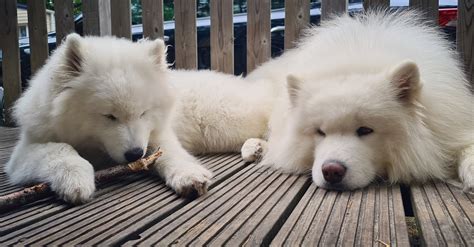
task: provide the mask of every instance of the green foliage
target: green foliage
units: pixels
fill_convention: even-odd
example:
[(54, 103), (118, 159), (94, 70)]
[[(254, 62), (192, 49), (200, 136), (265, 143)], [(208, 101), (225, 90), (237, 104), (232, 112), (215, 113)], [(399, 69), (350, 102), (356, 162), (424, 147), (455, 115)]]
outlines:
[(174, 1), (172, 0), (164, 0), (164, 6), (163, 4), (164, 11), (163, 9), (164, 15), (164, 20), (166, 21), (174, 19)]
[(132, 24), (138, 24), (142, 23), (142, 14), (141, 1), (139, 0), (131, 0), (131, 10)]
[[(74, 16), (76, 16), (82, 12), (82, 0), (73, 0), (73, 4), (74, 8), (73, 10)], [(54, 0), (46, 0), (46, 9), (52, 10), (56, 10), (54, 8)], [(17, 3), (27, 5), (27, 0), (17, 0)]]

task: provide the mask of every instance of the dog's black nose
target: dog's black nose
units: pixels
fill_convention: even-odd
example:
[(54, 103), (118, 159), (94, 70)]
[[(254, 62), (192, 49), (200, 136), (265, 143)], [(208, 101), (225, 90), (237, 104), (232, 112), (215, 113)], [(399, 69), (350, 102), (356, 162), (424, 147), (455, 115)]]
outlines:
[(345, 175), (346, 171), (346, 167), (340, 163), (338, 162), (332, 161), (328, 161), (330, 162), (325, 162), (322, 166), (322, 172), (325, 180), (330, 183), (333, 184), (341, 182)]
[(125, 157), (128, 162), (132, 162), (137, 160), (141, 158), (142, 158), (143, 154), (144, 154), (144, 150), (141, 148), (134, 148), (130, 150), (129, 149), (126, 153), (125, 151)]

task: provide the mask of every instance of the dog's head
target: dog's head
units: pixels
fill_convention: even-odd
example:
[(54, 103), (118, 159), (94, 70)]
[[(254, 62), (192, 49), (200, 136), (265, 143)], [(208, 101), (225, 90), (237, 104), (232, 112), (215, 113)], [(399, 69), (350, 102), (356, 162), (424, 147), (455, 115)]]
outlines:
[(337, 73), (321, 78), (311, 78), (307, 76), (301, 79), (291, 75), (287, 77), (290, 101), (292, 106), (292, 117), (296, 117), (297, 130), (314, 137), (315, 146), (312, 173), (313, 181), (319, 186), (332, 189), (352, 189), (364, 187), (379, 177), (384, 177), (390, 163), (388, 155), (391, 151), (387, 143), (397, 141), (403, 128), (401, 119), (405, 118), (411, 114), (421, 87), (419, 72), (416, 64), (406, 61), (378, 73), (354, 73), (343, 75)]
[(63, 122), (67, 121), (66, 126), (77, 126), (77, 133), (68, 133), (64, 135), (76, 139), (90, 138), (91, 143), (97, 142), (111, 158), (118, 162), (133, 161), (143, 157), (146, 151), (151, 133), (158, 130), (167, 120), (173, 104), (173, 97), (167, 81), (166, 47), (162, 40), (134, 42), (128, 40), (109, 37), (102, 38), (94, 37), (83, 38), (76, 34), (71, 34), (66, 39), (62, 48), (57, 51), (63, 53), (59, 56), (60, 65), (55, 74), (57, 84), (54, 90), (57, 95), (54, 100), (53, 116)]

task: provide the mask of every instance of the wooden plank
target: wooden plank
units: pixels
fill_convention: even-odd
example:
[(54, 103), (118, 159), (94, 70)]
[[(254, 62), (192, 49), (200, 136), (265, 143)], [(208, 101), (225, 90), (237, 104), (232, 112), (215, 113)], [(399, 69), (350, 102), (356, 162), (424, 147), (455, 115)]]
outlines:
[(347, 205), (346, 215), (340, 231), (338, 241), (338, 245), (356, 246), (355, 245), (356, 230), (358, 226), (359, 216), (361, 206), (362, 198), (363, 193), (361, 189), (351, 193), (351, 196)]
[(424, 13), (426, 18), (436, 24), (437, 26), (439, 14), (439, 0), (409, 0), (409, 5), (411, 8), (415, 8)]
[[(271, 194), (276, 193), (276, 190), (280, 184), (284, 184), (286, 182), (287, 176), (280, 176), (275, 173), (275, 176), (271, 176), (258, 186), (254, 187), (248, 187), (249, 190), (244, 189), (230, 198), (226, 201), (221, 201), (219, 207), (215, 209), (213, 213), (201, 219), (197, 224), (186, 229), (184, 234), (180, 236), (174, 233), (171, 236), (172, 243), (177, 243), (185, 245), (193, 245), (198, 246), (204, 244), (228, 224), (232, 224), (232, 220), (247, 208), (252, 208), (252, 212), (256, 208), (260, 207), (263, 201), (267, 200)], [(236, 239), (238, 243), (245, 242), (245, 236), (238, 236), (228, 243), (229, 246), (240, 246), (231, 241)], [(159, 243), (168, 243), (166, 238)], [(261, 201), (257, 199), (263, 199)]]
[(130, 0), (113, 0), (113, 4), (111, 4), (111, 30), (113, 36), (122, 37), (126, 38), (131, 39), (131, 5)]
[(233, 0), (222, 0), (218, 1), (210, 1), (211, 23), (211, 29), (210, 33), (211, 41), (210, 45), (211, 47), (211, 69), (231, 74), (234, 74), (234, 46), (233, 23)]
[(392, 186), (390, 192), (391, 190), (391, 196), (389, 212), (391, 213), (390, 224), (391, 222), (391, 230), (393, 230), (393, 234), (391, 235), (396, 241), (395, 243), (399, 246), (409, 246), (410, 242), (409, 238), (407, 234), (408, 230), (407, 224), (405, 219), (405, 211), (400, 209), (404, 208), (401, 190), (398, 186)]
[(210, 163), (210, 162), (206, 165), (208, 168), (213, 170), (215, 175), (216, 176), (221, 173), (227, 170), (227, 166), (236, 162), (240, 162), (240, 159), (241, 157), (237, 155), (233, 155), (229, 156), (225, 155), (224, 158), (214, 161), (216, 162)]
[[(100, 213), (109, 211), (115, 207), (119, 207), (121, 200), (132, 196), (136, 196), (158, 186), (150, 179), (145, 180), (142, 178), (138, 184), (135, 177), (135, 183), (120, 183), (122, 189), (116, 187), (112, 194), (99, 191), (96, 199), (90, 203), (76, 207), (72, 207), (62, 202), (55, 202), (59, 204), (51, 212), (57, 213), (35, 223), (34, 218), (30, 223), (26, 225), (22, 222), (15, 222), (8, 225), (9, 228), (13, 228), (16, 230), (2, 236), (0, 243), (10, 245), (20, 241), (25, 243), (25, 244), (43, 240), (48, 237), (54, 239), (56, 235), (61, 235), (64, 230), (60, 228), (66, 224), (81, 226), (80, 222)], [(37, 210), (37, 214), (42, 214), (45, 204)], [(134, 186), (134, 191), (127, 190), (127, 185)], [(42, 233), (42, 235), (37, 234)]]
[(0, 138), (0, 142), (10, 142), (13, 140), (17, 140), (19, 137), (20, 129), (18, 128), (13, 128), (0, 126), (0, 134), (1, 132)]
[(435, 186), (431, 185), (423, 186), (425, 191), (435, 219), (439, 223), (440, 231), (442, 234), (445, 242), (449, 245), (460, 245), (461, 236), (457, 230), (454, 223), (447, 210), (444, 206), (443, 200), (440, 196), (436, 190)]
[(196, 1), (182, 0), (174, 0), (175, 30), (175, 58), (176, 68), (181, 69), (197, 69), (197, 42), (196, 19)]
[[(455, 225), (461, 236), (466, 243), (471, 246), (474, 244), (474, 232), (473, 223), (469, 217), (460, 205), (449, 189), (447, 185), (443, 183), (436, 183), (435, 185), (438, 192), (443, 201), (443, 203), (447, 210)], [(471, 203), (470, 209), (467, 209), (467, 214), (471, 214), (471, 217), (474, 211), (474, 207)]]
[(416, 186), (412, 186), (412, 200), (415, 216), (421, 229), (424, 244), (428, 246), (436, 245), (474, 246), (474, 240), (472, 215), (474, 211), (474, 205), (459, 188), (450, 187), (444, 183), (439, 182)]
[(2, 63), (4, 96), (4, 107), (3, 112), (5, 116), (5, 124), (8, 126), (13, 126), (14, 122), (10, 111), (15, 101), (20, 97), (21, 91), (20, 61), (18, 36), (16, 0), (0, 0), (0, 48), (2, 49), (3, 59)]
[(96, 36), (100, 35), (100, 24), (99, 19), (100, 21), (99, 10), (99, 1), (95, 0), (83, 0), (82, 4), (83, 20), (83, 31), (85, 35), (96, 35)]
[[(181, 243), (188, 243), (193, 246), (199, 246), (207, 244), (211, 246), (220, 246), (224, 245), (233, 246), (240, 246), (244, 245), (257, 246), (268, 245), (268, 238), (273, 228), (278, 227), (278, 222), (280, 218), (287, 218), (285, 210), (292, 207), (292, 200), (300, 197), (307, 187), (309, 181), (307, 177), (303, 177), (283, 175), (279, 177), (269, 186), (253, 200), (247, 196), (241, 199), (237, 205), (227, 204), (234, 207), (221, 217), (214, 217), (216, 221), (206, 219), (189, 230), (177, 240)], [(236, 197), (241, 196), (246, 192), (242, 191)], [(225, 211), (226, 206), (222, 204), (221, 208)]]
[(326, 191), (311, 185), (273, 240), (271, 246), (313, 246), (317, 245), (326, 246), (342, 245), (355, 246), (378, 246), (377, 239), (387, 244), (404, 246), (409, 245), (408, 235), (404, 217), (400, 188), (396, 186), (382, 186), (378, 188), (374, 186), (360, 190), (349, 192)]
[(426, 194), (421, 186), (411, 186), (411, 192), (413, 207), (416, 218), (421, 230), (423, 237), (424, 242), (427, 244), (441, 245), (443, 239), (441, 234), (439, 231), (439, 227), (437, 222), (434, 217), (430, 204), (426, 196)]
[[(32, 218), (37, 218), (38, 216), (43, 217), (46, 215), (51, 215), (51, 212), (55, 213), (59, 211), (58, 209), (61, 203), (48, 202), (48, 205), (42, 205), (44, 204), (37, 205), (21, 210), (10, 212), (6, 215), (2, 215), (2, 222), (0, 222), (0, 229), (2, 229), (3, 235), (15, 228), (24, 226), (29, 223), (30, 223)], [(41, 208), (41, 210), (37, 209)], [(4, 231), (7, 230), (7, 232)]]
[[(136, 190), (141, 193), (133, 193), (122, 196), (120, 199), (126, 201), (126, 203), (122, 203), (116, 206), (114, 211), (108, 212), (109, 210), (102, 212), (95, 212), (92, 214), (88, 212), (80, 216), (80, 223), (72, 224), (68, 221), (54, 227), (56, 231), (60, 230), (60, 232), (44, 234), (41, 234), (43, 237), (33, 243), (43, 245), (77, 245), (87, 239), (99, 235), (97, 234), (107, 228), (109, 229), (115, 225), (115, 220), (124, 221), (124, 211), (134, 215), (146, 208), (159, 205), (161, 206), (171, 202), (176, 199), (173, 195), (173, 192), (166, 189), (164, 185), (158, 186), (154, 183), (147, 184), (149, 186), (142, 187), (141, 190)], [(102, 224), (97, 224), (98, 220), (102, 222)], [(68, 228), (65, 232), (64, 228)], [(90, 231), (96, 231), (93, 233)]]
[(457, 33), (457, 48), (460, 53), (464, 63), (465, 73), (466, 71), (467, 78), (471, 85), (471, 89), (474, 93), (474, 48), (472, 44), (474, 43), (474, 1), (470, 0), (458, 0), (458, 10)]
[(318, 245), (318, 244), (321, 239), (322, 234), (329, 219), (329, 216), (333, 209), (337, 197), (339, 193), (336, 191), (328, 191), (328, 192), (315, 216), (308, 229), (302, 243), (303, 246), (314, 246)]
[(84, 35), (89, 35), (102, 36), (111, 34), (111, 25), (110, 0), (83, 0), (82, 4), (83, 14), (83, 25)]
[(248, 0), (247, 3), (247, 73), (249, 73), (262, 63), (270, 59), (271, 53), (271, 44), (270, 27), (271, 29), (270, 16), (271, 4), (270, 0)]
[(309, 26), (310, 8), (310, 1), (306, 0), (285, 0), (285, 32), (284, 30), (285, 38), (284, 43), (285, 49), (289, 49), (294, 47), (296, 42), (301, 35), (303, 30)]
[(390, 226), (389, 215), (388, 208), (389, 210), (388, 197), (388, 192), (387, 187), (380, 187), (376, 196), (376, 203), (377, 205), (376, 210), (375, 227), (374, 241), (381, 241), (389, 244), (390, 236)]
[(314, 218), (321, 205), (326, 194), (326, 190), (318, 188), (312, 184), (291, 214), (276, 236), (272, 241), (272, 245), (283, 246), (283, 245), (290, 246), (300, 246), (302, 242), (306, 235), (311, 223), (316, 218)]
[[(244, 241), (250, 245), (257, 246), (268, 245), (275, 236), (277, 232), (285, 222), (289, 215), (310, 185), (312, 181), (308, 177), (300, 176), (289, 188), (287, 191), (283, 191), (289, 186), (285, 185), (278, 189), (279, 193), (275, 193), (253, 216), (246, 224), (241, 227), (239, 231), (234, 234), (234, 238), (238, 237), (238, 233), (242, 232), (248, 236)], [(281, 192), (282, 191), (284, 195), (280, 198), (278, 198)], [(254, 222), (260, 222), (258, 225)], [(219, 235), (222, 236), (224, 232)]]
[[(7, 185), (3, 186), (5, 187), (0, 188), (0, 195), (5, 195), (19, 191), (23, 189), (23, 187), (15, 185), (11, 185), (9, 181), (5, 181)], [(7, 177), (6, 179), (8, 179)]]
[[(258, 179), (259, 175), (265, 170), (256, 168), (254, 165), (249, 165), (238, 173), (215, 188), (207, 195), (196, 200), (177, 211), (162, 221), (148, 228), (140, 234), (140, 239), (127, 242), (127, 245), (133, 245), (137, 244), (144, 245), (149, 245), (155, 243), (160, 243), (160, 245), (165, 245), (173, 242), (188, 230), (195, 226), (199, 227), (199, 223), (206, 217), (211, 215), (215, 215), (225, 201), (230, 204), (235, 202), (237, 198), (241, 198), (241, 196), (235, 197), (238, 192), (245, 189), (253, 189), (258, 190), (258, 187), (267, 187), (271, 180), (277, 178), (279, 175), (273, 172), (268, 174), (264, 178)], [(219, 215), (225, 212), (221, 209)]]
[(27, 3), (28, 9), (27, 13), (28, 17), (28, 26), (29, 32), (30, 50), (31, 54), (30, 58), (31, 70), (31, 74), (34, 74), (38, 69), (42, 67), (49, 55), (48, 50), (48, 37), (46, 17), (46, 9), (45, 0), (28, 0)]
[[(156, 183), (156, 176), (148, 176), (145, 174), (135, 174), (137, 175), (126, 176), (98, 186), (98, 190), (95, 195), (96, 199), (86, 205), (79, 207), (71, 208), (71, 206), (61, 201), (55, 201), (51, 200), (40, 203), (34, 203), (29, 206), (17, 211), (9, 212), (5, 215), (0, 215), (2, 219), (0, 223), (0, 231), (7, 233), (17, 231), (7, 238), (11, 240), (15, 237), (26, 233), (32, 229), (41, 228), (42, 225), (49, 224), (53, 227), (58, 224), (68, 225), (69, 228), (73, 228), (75, 223), (80, 227), (84, 219), (89, 217), (88, 215), (89, 211), (93, 213), (90, 217), (94, 217), (94, 212), (99, 213), (104, 210), (104, 206), (120, 205), (121, 202), (127, 202), (124, 198), (133, 189), (134, 197), (137, 198), (141, 194), (155, 187), (164, 187)], [(235, 158), (237, 155), (225, 155), (223, 156), (213, 156), (218, 158), (216, 159), (212, 158), (204, 165), (208, 166), (213, 162), (219, 162), (219, 160), (225, 162), (221, 159)], [(33, 225), (33, 228), (23, 231), (23, 228), (42, 219), (41, 225)], [(144, 186), (149, 186), (143, 189), (140, 188)], [(61, 230), (67, 233), (67, 229)], [(61, 234), (61, 231), (55, 233), (56, 234)], [(199, 159), (203, 162), (206, 159)], [(79, 216), (83, 217), (81, 220)], [(60, 213), (66, 210), (68, 211)]]
[(153, 39), (159, 38), (163, 39), (164, 35), (164, 27), (163, 0), (141, 0), (142, 6), (143, 37)]
[[(51, 217), (33, 221), (29, 224), (6, 235), (5, 240), (0, 243), (10, 244), (15, 243), (20, 239), (26, 244), (33, 244), (37, 245), (48, 244), (59, 245), (63, 244), (68, 245), (83, 244), (88, 245), (117, 243), (135, 234), (134, 232), (155, 221), (168, 215), (189, 203), (191, 201), (179, 197), (154, 176), (137, 179), (131, 183), (125, 184), (121, 182), (120, 187), (111, 188), (109, 194), (101, 194), (102, 189), (98, 191), (98, 197), (88, 204), (77, 207), (67, 208)], [(227, 163), (231, 164), (226, 172), (236, 173), (246, 166), (237, 154), (228, 154), (209, 159), (203, 165), (218, 167), (215, 163)], [(210, 188), (209, 194), (234, 180), (227, 178), (233, 174), (226, 176), (216, 175)]]
[(55, 0), (54, 3), (55, 12), (56, 34), (56, 43), (58, 46), (62, 43), (64, 38), (70, 33), (75, 32), (74, 20), (73, 7), (73, 0)]
[[(112, 245), (121, 243), (125, 240), (130, 238), (130, 236), (135, 236), (138, 234), (143, 235), (142, 230), (146, 230), (152, 221), (159, 224), (162, 220), (166, 220), (173, 217), (176, 213), (182, 211), (183, 206), (186, 207), (189, 205), (189, 200), (179, 199), (172, 203), (168, 203), (158, 210), (150, 209), (151, 210), (146, 210), (142, 213), (138, 214), (134, 217), (128, 216), (128, 219), (122, 223), (126, 225), (129, 225), (130, 229), (125, 231), (120, 228), (109, 229), (112, 227), (105, 226), (106, 231), (101, 235), (87, 241), (86, 244), (102, 243), (106, 245)], [(209, 189), (209, 193), (196, 199), (196, 200), (190, 203), (200, 202), (204, 200), (214, 193), (219, 193), (223, 187), (234, 181), (234, 179), (240, 177), (237, 174), (227, 179), (227, 177), (215, 178)], [(231, 169), (235, 173), (243, 168), (245, 164), (240, 158), (237, 162), (233, 162), (233, 165)], [(131, 232), (136, 229), (142, 229), (137, 233)], [(136, 220), (137, 216), (140, 220)], [(245, 167), (243, 171), (247, 170)], [(164, 216), (169, 216), (165, 218)]]
[(372, 246), (374, 242), (373, 232), (373, 228), (375, 217), (375, 187), (369, 187), (368, 189), (364, 190), (364, 194), (360, 216), (355, 239), (356, 245), (363, 246)]
[(348, 0), (321, 0), (321, 20), (327, 20), (331, 18), (332, 16), (336, 15), (340, 15), (346, 13), (348, 8)]
[(100, 27), (100, 31), (101, 35), (112, 35), (111, 24), (111, 0), (98, 0), (99, 2), (99, 13), (100, 17), (99, 19)]
[(456, 200), (463, 212), (464, 212), (471, 223), (474, 222), (474, 215), (473, 204), (472, 197), (469, 197), (470, 194), (462, 193), (459, 188), (456, 187), (452, 185), (448, 185), (449, 188), (456, 199)]
[(375, 9), (380, 8), (386, 8), (390, 6), (390, 0), (364, 0), (363, 3), (364, 9), (367, 10), (371, 8)]
[[(64, 222), (78, 222), (89, 216), (84, 214), (79, 213), (82, 207), (88, 207), (89, 210), (96, 213), (106, 209), (104, 205), (110, 206), (114, 205), (114, 200), (119, 202), (121, 198), (130, 192), (130, 185), (139, 192), (142, 186), (146, 186), (150, 184), (154, 185), (154, 182), (142, 174), (127, 176), (108, 183), (100, 185), (95, 195), (97, 199), (90, 203), (77, 207), (67, 204), (53, 196), (31, 204), (18, 210), (12, 212), (8, 212), (2, 216), (4, 218), (2, 231), (5, 235), (0, 239), (0, 243), (17, 241), (21, 236), (25, 237), (25, 241), (29, 241), (29, 237), (28, 232), (49, 224), (53, 228), (54, 232), (59, 232), (53, 227)], [(41, 220), (41, 225), (35, 225), (34, 223)], [(78, 215), (85, 216), (81, 220)], [(56, 216), (61, 217), (56, 219)], [(27, 217), (24, 215), (30, 215)]]
[(324, 229), (319, 240), (319, 245), (326, 246), (335, 246), (337, 242), (342, 226), (346, 213), (348, 207), (348, 203), (351, 193), (341, 193), (337, 198), (336, 203), (335, 201), (334, 207), (330, 215), (327, 216), (328, 220), (327, 225)]

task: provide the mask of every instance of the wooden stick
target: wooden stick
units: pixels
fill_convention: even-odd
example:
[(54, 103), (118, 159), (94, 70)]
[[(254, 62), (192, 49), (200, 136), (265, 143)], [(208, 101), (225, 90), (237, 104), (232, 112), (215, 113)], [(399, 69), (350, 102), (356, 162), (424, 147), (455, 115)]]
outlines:
[[(4, 212), (11, 209), (48, 197), (52, 194), (51, 190), (48, 184), (42, 183), (24, 189), (20, 191), (8, 194), (0, 197), (0, 212)], [(162, 155), (162, 151), (159, 148), (157, 151), (149, 156), (128, 164), (115, 166), (104, 170), (101, 170), (95, 173), (95, 179), (97, 183), (99, 183), (110, 180), (117, 177), (134, 173), (142, 171), (148, 170), (150, 165), (151, 165)]]

